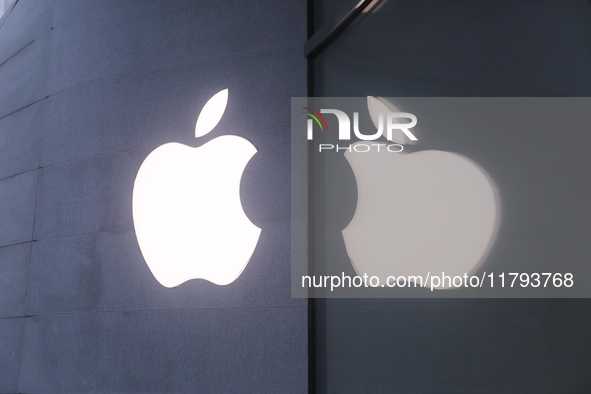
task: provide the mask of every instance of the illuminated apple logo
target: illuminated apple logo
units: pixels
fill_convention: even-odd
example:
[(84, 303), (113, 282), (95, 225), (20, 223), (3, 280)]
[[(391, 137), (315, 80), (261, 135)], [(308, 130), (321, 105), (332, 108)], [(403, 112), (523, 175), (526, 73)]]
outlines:
[[(358, 153), (354, 150), (345, 152), (345, 157), (351, 166), (357, 183), (358, 199), (356, 211), (350, 223), (343, 231), (343, 235), (347, 251), (353, 265), (358, 274), (374, 275), (380, 278), (380, 283), (385, 283), (388, 276), (439, 275), (443, 272), (447, 275), (470, 275), (476, 271), (487, 255), (496, 235), (499, 213), (496, 187), (485, 171), (473, 161), (459, 154), (434, 150), (419, 151), (414, 153), (393, 153), (384, 149)], [(368, 97), (369, 112), (376, 125), (379, 113), (401, 112), (382, 98)], [(412, 143), (401, 134), (390, 139), (395, 143), (404, 144)]]
[[(243, 210), (239, 193), (240, 180), (247, 164), (257, 150), (249, 141), (235, 135), (226, 135), (214, 139), (200, 147), (194, 148), (177, 143), (167, 143), (153, 150), (141, 165), (135, 181), (133, 193), (133, 218), (137, 239), (144, 258), (154, 277), (165, 287), (175, 287), (191, 279), (202, 278), (218, 285), (227, 285), (237, 279), (249, 261), (257, 244), (261, 230), (250, 221)], [(203, 108), (196, 123), (195, 136), (200, 137), (206, 135), (218, 124), (226, 108), (229, 90), (225, 89), (213, 96)]]

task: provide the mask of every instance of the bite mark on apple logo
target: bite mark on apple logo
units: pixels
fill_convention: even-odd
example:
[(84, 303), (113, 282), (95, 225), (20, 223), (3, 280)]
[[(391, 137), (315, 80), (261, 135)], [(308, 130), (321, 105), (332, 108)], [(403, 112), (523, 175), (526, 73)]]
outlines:
[[(244, 169), (257, 150), (247, 139), (233, 135), (224, 135), (196, 148), (177, 143), (168, 143), (160, 146), (150, 153), (142, 164), (135, 179), (132, 202), (134, 227), (142, 255), (156, 280), (165, 287), (174, 287), (192, 279), (204, 279), (218, 285), (228, 285), (238, 278), (248, 263), (257, 245), (261, 230), (250, 221), (244, 212), (240, 198), (240, 182)], [(196, 121), (195, 136), (201, 137), (207, 134), (219, 123), (226, 109), (228, 98), (228, 88), (216, 93), (205, 105)]]

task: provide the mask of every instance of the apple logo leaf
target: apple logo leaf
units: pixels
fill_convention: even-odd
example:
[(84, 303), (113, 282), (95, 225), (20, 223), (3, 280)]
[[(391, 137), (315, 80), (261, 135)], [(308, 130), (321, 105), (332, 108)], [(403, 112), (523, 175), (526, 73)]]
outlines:
[[(367, 104), (370, 116), (373, 123), (376, 128), (379, 129), (379, 115), (382, 114), (384, 122), (386, 114), (391, 113), (403, 112), (392, 103), (383, 97), (379, 97), (367, 96)], [(407, 137), (401, 130), (392, 130), (392, 138), (389, 140), (395, 143), (405, 145), (416, 144), (416, 142)], [(384, 126), (383, 131), (383, 136), (387, 138), (386, 133), (386, 129)]]
[(196, 123), (195, 132), (195, 138), (200, 137), (209, 133), (220, 121), (226, 109), (228, 98), (228, 89), (223, 89), (210, 98), (208, 102), (204, 106), (199, 115)]

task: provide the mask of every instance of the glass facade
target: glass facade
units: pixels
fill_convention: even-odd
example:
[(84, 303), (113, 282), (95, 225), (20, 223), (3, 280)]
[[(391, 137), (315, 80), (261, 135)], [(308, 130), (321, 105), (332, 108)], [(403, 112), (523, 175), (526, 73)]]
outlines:
[[(585, 1), (412, 1), (408, 0), (363, 2), (326, 0), (312, 2), (313, 42), (348, 16), (361, 3), (364, 7), (349, 23), (310, 55), (311, 96), (336, 97), (583, 97), (591, 95), (591, 55), (587, 47), (591, 36), (591, 5)], [(584, 392), (590, 386), (584, 370), (591, 366), (587, 353), (591, 350), (586, 334), (591, 326), (591, 304), (588, 300), (370, 299), (314, 299), (313, 303), (315, 368), (315, 387), (318, 392), (507, 392), (522, 390), (526, 392)], [(534, 268), (539, 259), (580, 259), (588, 255), (588, 229), (585, 223), (590, 213), (582, 195), (588, 191), (585, 172), (588, 168), (586, 149), (555, 148), (555, 137), (530, 135), (525, 140), (506, 138), (499, 130), (497, 142), (504, 152), (495, 153), (486, 133), (471, 136), (473, 141), (458, 145), (454, 135), (435, 135), (431, 138), (441, 147), (471, 156), (475, 160), (487, 164), (499, 186), (504, 205), (498, 239), (490, 255), (498, 259), (520, 259)], [(343, 171), (344, 178), (336, 180), (343, 196), (350, 196), (349, 202), (334, 206), (335, 197), (325, 185), (332, 180), (317, 176), (311, 180), (311, 189), (321, 196), (310, 212), (310, 218), (320, 217), (328, 210), (341, 209), (341, 217), (350, 218), (356, 203), (353, 175)], [(338, 233), (332, 241), (313, 244), (309, 258), (320, 266), (328, 251), (341, 250), (342, 260), (348, 260)], [(584, 131), (577, 131), (567, 145), (588, 146), (589, 140)], [(489, 140), (489, 149), (477, 146)], [(566, 228), (577, 237), (565, 237)], [(565, 193), (544, 193), (544, 188)], [(568, 199), (581, 190), (575, 202)], [(349, 220), (335, 224), (344, 228)], [(519, 193), (528, 184), (528, 194)]]

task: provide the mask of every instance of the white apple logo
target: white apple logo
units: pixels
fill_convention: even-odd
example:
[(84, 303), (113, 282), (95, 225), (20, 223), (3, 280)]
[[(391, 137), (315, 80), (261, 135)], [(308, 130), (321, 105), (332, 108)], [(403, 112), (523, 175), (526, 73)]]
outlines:
[[(357, 182), (358, 200), (356, 211), (350, 223), (342, 232), (348, 254), (355, 269), (359, 275), (374, 275), (380, 278), (380, 283), (384, 284), (388, 276), (437, 275), (470, 275), (477, 270), (489, 252), (497, 232), (499, 212), (496, 187), (486, 172), (470, 159), (458, 154), (434, 150), (427, 150), (414, 153), (394, 153), (381, 149), (368, 152), (345, 151), (345, 156), (351, 166)], [(383, 98), (368, 97), (368, 106), (373, 122), (377, 123), (378, 113), (401, 112)], [(395, 143), (406, 144), (411, 142), (401, 134), (392, 138)], [(446, 285), (438, 288), (450, 288)]]
[[(195, 148), (177, 143), (167, 143), (153, 150), (141, 165), (134, 183), (133, 198), (133, 218), (137, 239), (144, 258), (154, 277), (165, 287), (175, 287), (188, 280), (202, 278), (218, 285), (227, 285), (237, 279), (249, 261), (257, 244), (261, 230), (250, 221), (243, 210), (239, 193), (240, 180), (247, 164), (257, 150), (249, 141), (235, 135), (226, 135), (214, 139), (201, 147)], [(226, 108), (229, 90), (225, 89), (213, 96), (205, 105), (196, 122), (195, 135), (199, 137), (209, 133), (219, 122)]]

